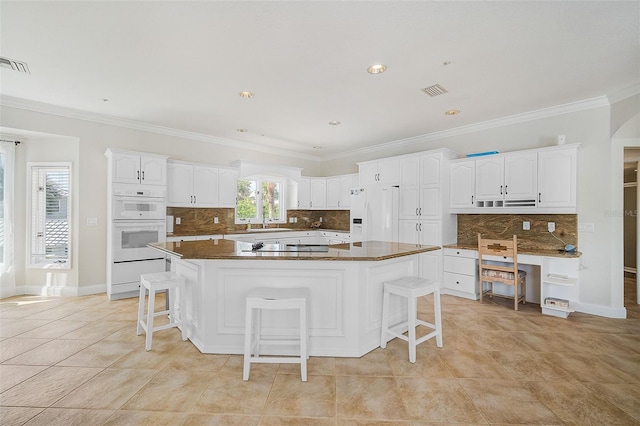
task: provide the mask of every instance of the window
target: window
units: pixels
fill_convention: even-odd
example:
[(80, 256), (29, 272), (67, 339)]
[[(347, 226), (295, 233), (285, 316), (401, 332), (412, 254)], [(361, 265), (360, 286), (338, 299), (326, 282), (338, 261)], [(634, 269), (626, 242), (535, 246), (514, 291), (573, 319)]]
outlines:
[(236, 208), (236, 218), (238, 222), (258, 223), (269, 222), (277, 223), (284, 222), (283, 186), (283, 181), (269, 177), (242, 179), (238, 180), (238, 202)]
[(71, 187), (71, 163), (29, 163), (30, 183), (29, 193), (30, 197), (29, 209), (30, 225), (30, 266), (35, 267), (51, 267), (55, 265), (61, 268), (70, 268), (71, 241), (70, 237)]

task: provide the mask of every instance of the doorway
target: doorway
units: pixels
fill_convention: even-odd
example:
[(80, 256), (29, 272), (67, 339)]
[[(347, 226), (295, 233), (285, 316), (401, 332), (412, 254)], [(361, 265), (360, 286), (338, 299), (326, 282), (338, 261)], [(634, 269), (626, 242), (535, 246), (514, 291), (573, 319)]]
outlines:
[(638, 313), (638, 304), (640, 304), (640, 293), (638, 287), (638, 274), (640, 254), (640, 243), (638, 240), (638, 228), (639, 222), (638, 213), (639, 207), (638, 203), (640, 191), (638, 184), (640, 157), (640, 148), (636, 148), (624, 147), (624, 181), (623, 185), (624, 197), (623, 213), (624, 239), (624, 303), (629, 318), (632, 311)]

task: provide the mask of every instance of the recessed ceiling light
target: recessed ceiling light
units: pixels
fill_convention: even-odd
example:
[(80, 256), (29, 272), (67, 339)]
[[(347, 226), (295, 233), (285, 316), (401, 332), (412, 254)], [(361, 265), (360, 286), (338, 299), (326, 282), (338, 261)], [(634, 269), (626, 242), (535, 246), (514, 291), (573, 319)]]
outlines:
[(334, 126), (340, 125), (341, 123), (342, 122), (335, 120), (333, 120), (328, 123), (328, 124)]
[(241, 91), (240, 93), (239, 91), (239, 96), (243, 98), (251, 98), (255, 95), (252, 92), (248, 91)]
[(443, 64), (445, 66), (447, 66), (451, 64), (451, 61), (447, 60), (448, 61), (444, 61)]
[(379, 74), (385, 72), (387, 68), (387, 66), (383, 64), (373, 64), (367, 68), (368, 73), (373, 74)]
[(322, 147), (320, 146), (313, 146), (313, 149), (322, 149)]
[(457, 109), (453, 109), (445, 112), (445, 116), (446, 115), (450, 116), (457, 115), (460, 113), (460, 110)]
[(104, 102), (108, 102), (110, 100), (106, 98), (102, 98), (103, 103)]
[(237, 132), (242, 133), (248, 132), (248, 130), (243, 128), (239, 128), (238, 127)]

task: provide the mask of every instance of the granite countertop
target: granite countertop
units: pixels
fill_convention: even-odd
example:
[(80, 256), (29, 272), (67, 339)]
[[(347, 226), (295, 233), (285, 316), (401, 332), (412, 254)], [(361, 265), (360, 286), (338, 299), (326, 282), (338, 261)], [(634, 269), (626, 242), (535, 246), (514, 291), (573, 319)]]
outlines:
[[(232, 230), (226, 230), (223, 232), (216, 232), (205, 235), (228, 235), (251, 234), (258, 235), (263, 234), (274, 233), (283, 234), (297, 232), (306, 232), (319, 231), (335, 233), (344, 233), (349, 234), (350, 230), (344, 230), (320, 228), (266, 228), (268, 230), (263, 230), (264, 228), (254, 228), (251, 230), (242, 229)], [(199, 234), (187, 234), (167, 233), (167, 237), (187, 237), (201, 235)]]
[(421, 245), (376, 241), (367, 241), (332, 245), (328, 245), (328, 251), (322, 252), (293, 252), (289, 251), (279, 252), (264, 251), (252, 252), (252, 243), (221, 239), (219, 240), (211, 240), (153, 243), (149, 246), (183, 259), (196, 259), (205, 260), (209, 259), (230, 260), (250, 259), (271, 260), (321, 260), (344, 261), (378, 261), (439, 250), (440, 246)]
[[(572, 252), (566, 252), (560, 249), (553, 250), (551, 249), (530, 249), (518, 247), (518, 254), (526, 255), (545, 256), (549, 257), (572, 258), (579, 258), (582, 253), (578, 251)], [(457, 243), (453, 244), (448, 244), (443, 246), (443, 248), (448, 248), (470, 250), (478, 251), (478, 246), (471, 244), (464, 244)]]

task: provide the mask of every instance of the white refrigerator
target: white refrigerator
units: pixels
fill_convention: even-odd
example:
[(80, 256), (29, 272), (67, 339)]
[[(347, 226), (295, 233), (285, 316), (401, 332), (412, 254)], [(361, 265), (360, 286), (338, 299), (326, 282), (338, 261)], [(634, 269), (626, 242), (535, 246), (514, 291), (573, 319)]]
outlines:
[(369, 240), (398, 242), (399, 234), (399, 186), (371, 185), (351, 190), (351, 233), (352, 241), (364, 241)]

